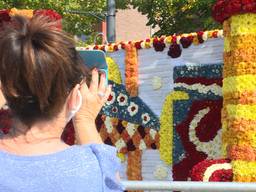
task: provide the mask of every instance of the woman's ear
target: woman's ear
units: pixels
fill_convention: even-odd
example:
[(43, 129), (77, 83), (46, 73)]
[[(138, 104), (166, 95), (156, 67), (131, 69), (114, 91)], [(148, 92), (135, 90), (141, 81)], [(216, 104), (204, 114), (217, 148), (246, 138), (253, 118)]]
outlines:
[(78, 83), (71, 91), (68, 97), (67, 105), (68, 109), (68, 111), (70, 111), (74, 109), (75, 109), (78, 104), (79, 100), (78, 92), (79, 92), (80, 85)]

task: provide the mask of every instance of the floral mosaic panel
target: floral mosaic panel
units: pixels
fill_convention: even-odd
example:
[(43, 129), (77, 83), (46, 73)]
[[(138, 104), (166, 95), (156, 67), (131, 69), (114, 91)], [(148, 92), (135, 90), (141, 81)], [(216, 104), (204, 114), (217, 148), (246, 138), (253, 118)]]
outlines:
[(173, 140), (174, 144), (173, 153), (173, 180), (184, 181), (189, 180), (192, 167), (205, 159), (221, 158), (221, 120), (222, 98), (222, 64), (213, 64), (215, 65), (193, 66), (180, 66), (174, 68), (174, 90), (186, 92), (189, 96), (189, 100), (178, 100), (173, 102), (173, 113), (174, 133)]
[(108, 82), (113, 85), (112, 86), (112, 91), (110, 96), (106, 104), (102, 109), (100, 113), (110, 117), (114, 117), (131, 123), (141, 125), (145, 127), (154, 129), (159, 130), (160, 125), (159, 120), (159, 119), (143, 101), (138, 97), (130, 97), (124, 85), (120, 84), (117, 84), (111, 81)]

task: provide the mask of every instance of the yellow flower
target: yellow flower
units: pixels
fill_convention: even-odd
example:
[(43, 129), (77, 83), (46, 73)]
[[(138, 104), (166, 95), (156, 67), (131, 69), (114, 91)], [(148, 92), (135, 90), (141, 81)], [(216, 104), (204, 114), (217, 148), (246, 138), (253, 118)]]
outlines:
[(256, 75), (247, 74), (249, 75), (244, 75), (228, 77), (223, 80), (223, 93), (224, 95), (228, 93), (239, 92), (248, 91), (252, 91), (256, 90)]
[(256, 14), (247, 13), (249, 14), (244, 14), (236, 15), (231, 17), (231, 36), (241, 35), (244, 34), (248, 35), (249, 34), (255, 34), (256, 32)]
[(256, 105), (242, 105), (238, 104), (240, 105), (227, 105), (227, 113), (230, 118), (242, 118), (246, 120), (256, 120)]
[(109, 71), (108, 77), (110, 81), (111, 80), (118, 84), (122, 84), (121, 72), (120, 72), (118, 64), (110, 57), (108, 57), (106, 58), (107, 62)]
[(125, 162), (126, 160), (126, 156), (122, 153), (117, 153), (117, 157), (122, 161), (120, 162)]
[(256, 182), (256, 162), (254, 161), (250, 162), (246, 161), (236, 160), (237, 161), (232, 161), (232, 165), (233, 169), (234, 177), (233, 176), (234, 181), (243, 182)]
[(161, 125), (160, 130), (160, 150), (159, 148), (160, 154), (160, 158), (168, 164), (172, 164), (173, 158), (172, 160), (173, 138), (173, 101), (176, 100), (185, 100), (189, 99), (189, 95), (185, 92), (178, 91), (174, 91), (169, 94), (166, 98), (162, 109), (160, 120)]

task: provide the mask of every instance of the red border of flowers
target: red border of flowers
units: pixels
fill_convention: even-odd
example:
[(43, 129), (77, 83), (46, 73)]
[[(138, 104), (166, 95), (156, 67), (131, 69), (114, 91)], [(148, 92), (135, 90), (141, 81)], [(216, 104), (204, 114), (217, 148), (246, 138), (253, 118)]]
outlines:
[(221, 23), (222, 23), (227, 19), (234, 15), (238, 14), (249, 13), (256, 13), (256, 4), (255, 0), (217, 0), (217, 1), (213, 7), (212, 10), (212, 15), (215, 20)]

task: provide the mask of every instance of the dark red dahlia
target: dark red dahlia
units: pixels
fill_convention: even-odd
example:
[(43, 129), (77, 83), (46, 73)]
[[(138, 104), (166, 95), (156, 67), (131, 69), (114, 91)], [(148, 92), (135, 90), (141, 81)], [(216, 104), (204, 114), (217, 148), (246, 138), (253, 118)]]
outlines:
[(181, 56), (182, 51), (180, 45), (176, 44), (171, 44), (169, 48), (168, 55), (173, 58), (177, 58)]
[(163, 39), (160, 39), (160, 40), (156, 38), (153, 40), (153, 46), (156, 52), (157, 51), (163, 51), (166, 46)]
[(183, 48), (187, 48), (191, 45), (193, 41), (193, 37), (191, 36), (187, 37), (181, 37), (180, 42)]

